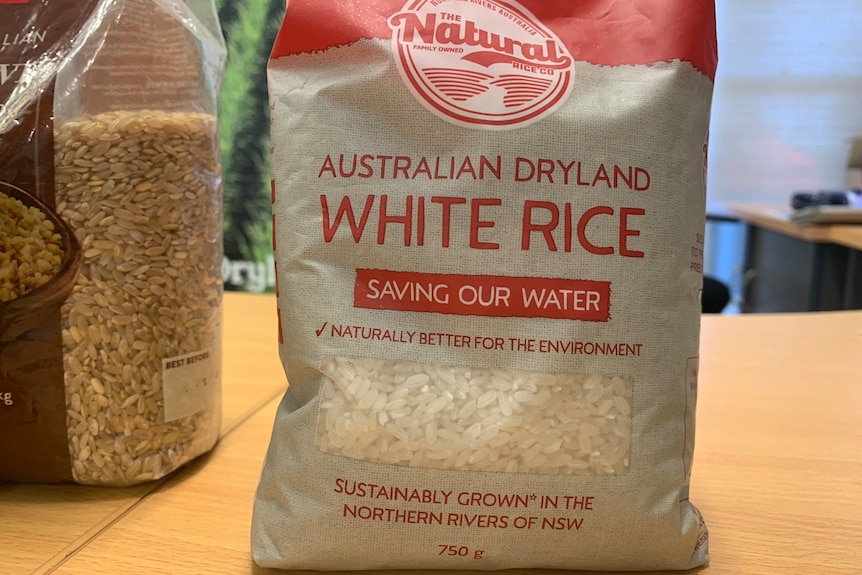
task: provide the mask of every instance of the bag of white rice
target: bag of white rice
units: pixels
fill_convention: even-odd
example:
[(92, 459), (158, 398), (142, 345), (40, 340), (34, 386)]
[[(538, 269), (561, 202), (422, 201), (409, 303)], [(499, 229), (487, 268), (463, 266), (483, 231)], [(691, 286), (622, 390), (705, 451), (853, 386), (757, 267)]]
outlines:
[(714, 74), (717, 66), (714, 7), (712, 0), (648, 0), (635, 3), (520, 0), (292, 0), (270, 60), (274, 247), (277, 266), (280, 353), (290, 385), (277, 416), (254, 506), (252, 553), (260, 566), (319, 570), (413, 568), (470, 569), (543, 568), (622, 570), (691, 568), (707, 563), (707, 529), (689, 498), (697, 380), (707, 137)]

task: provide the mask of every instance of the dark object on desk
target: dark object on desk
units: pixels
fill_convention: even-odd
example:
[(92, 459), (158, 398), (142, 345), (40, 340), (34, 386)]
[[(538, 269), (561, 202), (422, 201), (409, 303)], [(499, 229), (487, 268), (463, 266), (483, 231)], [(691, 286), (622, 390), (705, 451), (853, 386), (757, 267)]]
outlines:
[(800, 191), (792, 194), (790, 203), (793, 210), (789, 217), (790, 221), (800, 225), (837, 224), (855, 224), (862, 223), (862, 190), (853, 189), (838, 191), (820, 191), (816, 192)]
[(714, 314), (721, 313), (728, 304), (730, 300), (730, 290), (725, 284), (713, 278), (705, 276), (701, 301), (702, 309), (702, 313), (709, 313)]
[(794, 192), (791, 197), (791, 207), (795, 210), (817, 206), (855, 206), (862, 202), (862, 190), (843, 190), (839, 191), (820, 191), (816, 192), (804, 191)]

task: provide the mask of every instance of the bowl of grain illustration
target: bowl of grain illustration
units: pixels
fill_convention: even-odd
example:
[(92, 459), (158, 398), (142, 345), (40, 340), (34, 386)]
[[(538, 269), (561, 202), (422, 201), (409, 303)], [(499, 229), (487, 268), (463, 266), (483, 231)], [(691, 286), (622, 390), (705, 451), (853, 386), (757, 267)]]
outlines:
[(78, 241), (68, 224), (36, 197), (17, 187), (0, 182), (0, 342), (14, 341), (22, 334), (46, 324), (49, 318), (58, 317), (60, 305), (71, 293), (75, 284), (82, 257)]

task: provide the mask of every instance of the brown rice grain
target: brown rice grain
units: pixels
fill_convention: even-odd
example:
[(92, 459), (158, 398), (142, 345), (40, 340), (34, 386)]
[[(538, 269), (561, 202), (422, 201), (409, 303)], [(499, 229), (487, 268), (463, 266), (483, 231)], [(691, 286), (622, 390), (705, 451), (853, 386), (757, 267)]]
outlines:
[[(77, 286), (63, 306), (67, 396), (74, 479), (80, 483), (124, 485), (158, 478), (204, 452), (216, 439), (220, 415), (216, 409), (206, 409), (173, 421), (165, 421), (162, 359), (218, 347), (221, 292), (221, 246), (219, 241), (199, 242), (198, 238), (220, 239), (221, 213), (218, 191), (219, 171), (214, 118), (204, 114), (154, 111), (117, 112), (57, 122), (55, 158), (58, 208), (62, 217), (73, 223), (86, 251)], [(170, 184), (180, 190), (204, 190), (192, 202), (162, 194), (152, 195), (154, 189)], [(118, 457), (99, 457), (80, 441), (82, 433), (78, 422), (85, 422), (84, 429), (93, 445), (109, 445)], [(176, 310), (185, 310), (190, 321), (182, 326), (173, 319)], [(183, 282), (164, 282), (165, 277), (178, 277), (182, 271)], [(142, 434), (132, 448), (125, 439)]]

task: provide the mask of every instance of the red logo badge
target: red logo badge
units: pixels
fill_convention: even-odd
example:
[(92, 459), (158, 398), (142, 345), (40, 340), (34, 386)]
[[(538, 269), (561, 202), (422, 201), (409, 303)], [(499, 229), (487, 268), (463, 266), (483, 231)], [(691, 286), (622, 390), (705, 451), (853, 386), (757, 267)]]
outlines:
[(402, 78), (420, 102), (431, 111), (445, 120), (460, 126), (490, 129), (509, 129), (532, 124), (557, 110), (570, 95), (574, 78), (574, 62), (563, 42), (524, 7), (512, 0), (409, 0), (402, 11), (390, 17), (389, 25), (393, 33), (393, 49)]

